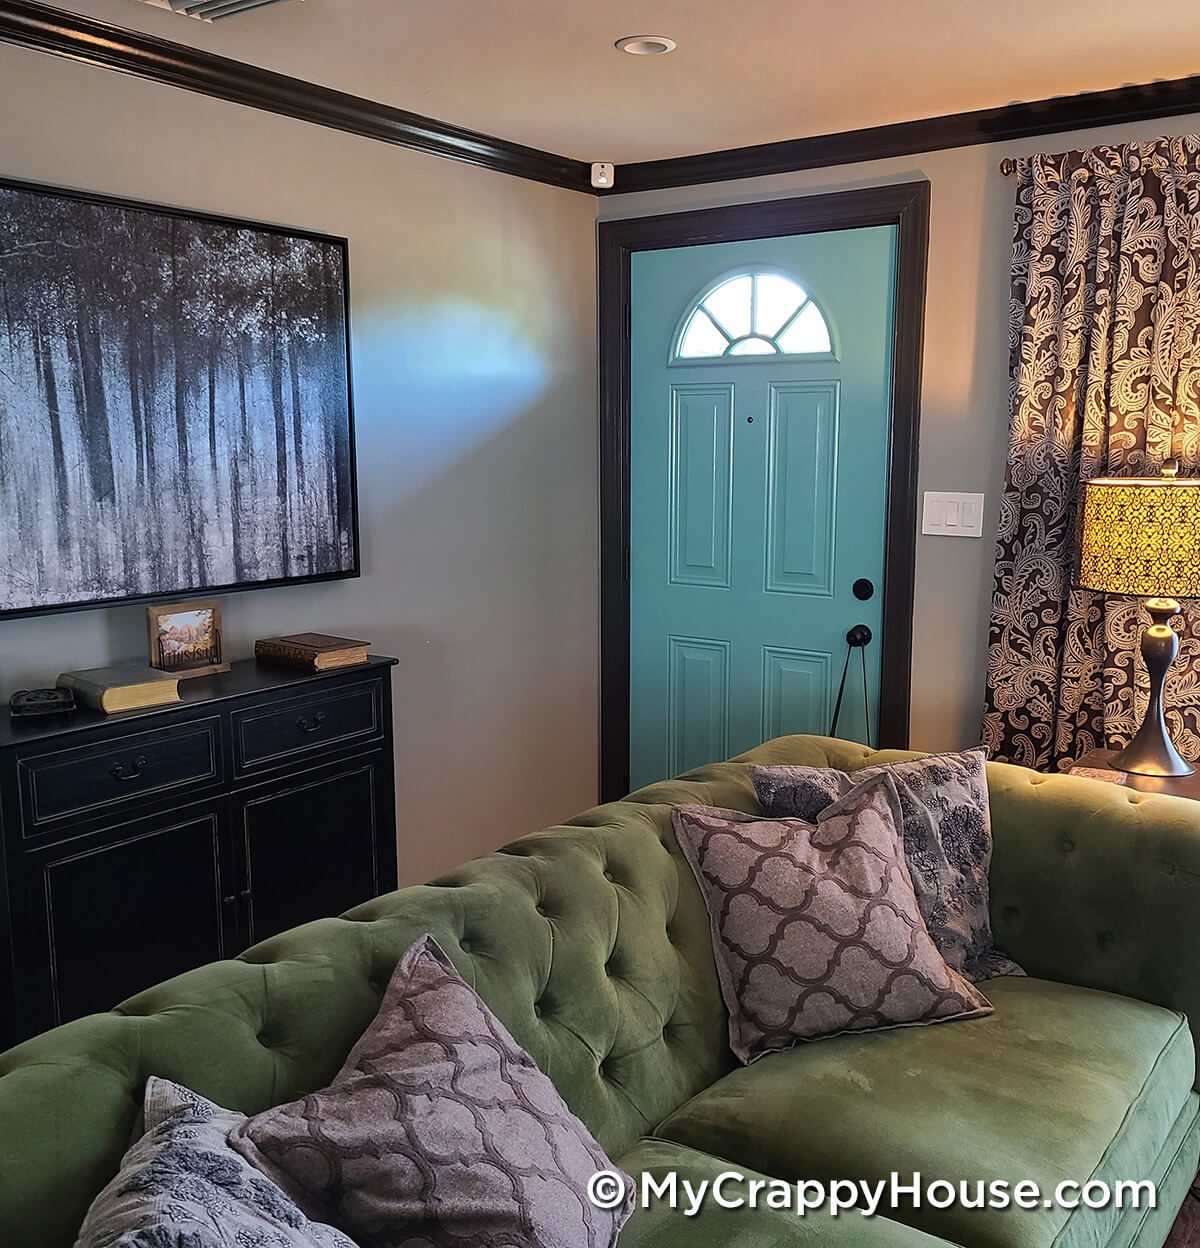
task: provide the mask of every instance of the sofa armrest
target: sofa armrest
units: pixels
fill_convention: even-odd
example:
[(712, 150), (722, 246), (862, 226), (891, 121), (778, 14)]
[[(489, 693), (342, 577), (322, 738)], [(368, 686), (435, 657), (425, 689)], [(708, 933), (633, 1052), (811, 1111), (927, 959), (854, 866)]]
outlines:
[(1101, 781), (1065, 776), (1047, 776), (1019, 766), (991, 763), (988, 768), (994, 847), (991, 875), (991, 912), (996, 944), (1034, 976), (1110, 991), (1172, 1008), (1188, 1015), (1194, 1036), (1200, 1035), (1200, 802), (1173, 797), (1149, 795)]

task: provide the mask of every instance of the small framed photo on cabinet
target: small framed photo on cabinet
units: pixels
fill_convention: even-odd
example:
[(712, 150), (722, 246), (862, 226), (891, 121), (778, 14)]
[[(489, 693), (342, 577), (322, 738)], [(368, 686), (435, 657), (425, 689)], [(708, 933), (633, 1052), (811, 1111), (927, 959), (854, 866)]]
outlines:
[(223, 658), (221, 604), (215, 600), (148, 607), (147, 612), (149, 665), (179, 678), (197, 677), (228, 671), (231, 665)]

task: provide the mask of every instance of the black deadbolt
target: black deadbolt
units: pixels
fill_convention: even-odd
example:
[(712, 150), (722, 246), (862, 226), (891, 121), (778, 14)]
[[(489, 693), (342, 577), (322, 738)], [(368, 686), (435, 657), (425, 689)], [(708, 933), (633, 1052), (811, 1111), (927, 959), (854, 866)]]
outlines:
[(872, 582), (866, 578), (859, 578), (853, 583), (852, 591), (855, 597), (862, 601), (866, 601), (870, 599), (874, 596), (875, 588)]

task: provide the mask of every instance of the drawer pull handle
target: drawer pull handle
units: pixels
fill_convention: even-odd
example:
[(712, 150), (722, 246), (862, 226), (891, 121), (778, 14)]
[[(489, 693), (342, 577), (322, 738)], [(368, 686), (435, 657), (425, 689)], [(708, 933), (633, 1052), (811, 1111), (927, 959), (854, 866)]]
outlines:
[(238, 899), (236, 895), (223, 896), (222, 901), (223, 905), (227, 907), (231, 907), (235, 905)]
[(324, 712), (317, 712), (313, 717), (311, 722), (304, 716), (297, 717), (296, 725), (299, 730), (305, 733), (314, 733), (320, 730), (325, 721), (325, 716)]
[(120, 782), (128, 782), (140, 778), (142, 771), (147, 765), (147, 758), (143, 755), (137, 757), (130, 765), (115, 761), (109, 769), (109, 774), (116, 780)]

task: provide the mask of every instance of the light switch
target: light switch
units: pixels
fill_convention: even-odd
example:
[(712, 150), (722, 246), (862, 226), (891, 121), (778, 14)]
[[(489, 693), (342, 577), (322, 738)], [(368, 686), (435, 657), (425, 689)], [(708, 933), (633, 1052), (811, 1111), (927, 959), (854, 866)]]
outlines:
[(984, 495), (976, 493), (942, 492), (927, 491), (924, 495), (922, 529), (922, 534), (980, 538), (982, 534)]

